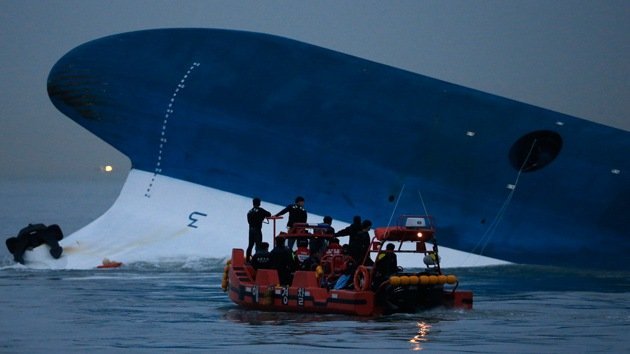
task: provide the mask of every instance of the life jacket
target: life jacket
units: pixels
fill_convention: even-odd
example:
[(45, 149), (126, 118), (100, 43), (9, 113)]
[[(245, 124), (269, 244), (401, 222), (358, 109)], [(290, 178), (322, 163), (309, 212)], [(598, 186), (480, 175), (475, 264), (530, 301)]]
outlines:
[(310, 252), (308, 248), (309, 247), (298, 247), (296, 251), (295, 252), (295, 257), (299, 263), (304, 263), (310, 256)]
[(342, 253), (342, 247), (338, 244), (334, 243), (330, 243), (327, 248), (324, 254), (326, 256), (330, 256), (341, 255)]

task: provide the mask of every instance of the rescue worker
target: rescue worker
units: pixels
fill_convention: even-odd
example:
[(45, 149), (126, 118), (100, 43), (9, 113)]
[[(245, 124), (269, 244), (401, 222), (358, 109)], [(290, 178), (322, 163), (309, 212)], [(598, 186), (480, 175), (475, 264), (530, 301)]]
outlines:
[[(326, 240), (324, 238), (314, 237), (309, 241), (310, 254), (315, 258), (319, 259), (325, 251), (327, 244)], [(319, 229), (317, 233), (325, 235), (334, 235), (335, 231), (333, 227), (331, 226), (332, 222), (332, 217), (326, 215), (323, 219), (323, 223), (320, 223), (317, 225)]]
[(248, 246), (246, 252), (246, 260), (248, 263), (251, 259), (251, 255), (252, 249), (255, 244), (257, 249), (259, 248), (262, 242), (262, 224), (265, 218), (271, 216), (271, 213), (260, 206), (261, 200), (257, 197), (252, 200), (253, 207), (247, 214), (247, 219), (249, 226), (249, 241)]
[(321, 227), (325, 229), (323, 234), (329, 235), (333, 235), (335, 234), (335, 230), (332, 226), (332, 222), (333, 220), (331, 216), (324, 216), (323, 221), (322, 223), (318, 224), (318, 227)]
[(294, 261), (293, 254), (289, 248), (285, 246), (285, 239), (282, 237), (278, 237), (276, 240), (276, 245), (270, 253), (273, 269), (277, 269), (279, 280), (282, 285), (286, 285), (291, 283), (291, 274), (294, 270)]
[(265, 242), (261, 242), (260, 247), (256, 249), (256, 253), (254, 255), (251, 260), (251, 264), (253, 268), (257, 270), (260, 269), (273, 269), (273, 265), (270, 252), (269, 251), (269, 243)]
[(394, 251), (396, 246), (392, 243), (388, 243), (386, 246), (386, 251), (378, 254), (375, 264), (374, 279), (374, 286), (377, 287), (384, 281), (394, 274), (398, 272), (397, 257)]
[(357, 234), (362, 228), (361, 224), (362, 226), (361, 216), (357, 215), (353, 217), (353, 223), (347, 227), (335, 233), (333, 234), (338, 237), (341, 236), (352, 236)]
[(358, 264), (368, 265), (368, 266), (373, 264), (373, 261), (368, 257), (364, 260), (369, 248), (370, 244), (370, 239), (369, 230), (371, 229), (372, 223), (370, 220), (364, 220), (361, 224), (361, 229), (355, 234), (350, 236), (349, 245), (349, 252), (350, 256), (356, 260)]
[[(276, 216), (280, 216), (289, 213), (287, 224), (287, 229), (291, 232), (290, 230), (295, 223), (307, 223), (307, 212), (304, 207), (305, 201), (302, 196), (295, 197), (295, 203), (289, 205), (275, 215)], [(289, 239), (288, 244), (288, 248), (292, 249), (296, 239)]]

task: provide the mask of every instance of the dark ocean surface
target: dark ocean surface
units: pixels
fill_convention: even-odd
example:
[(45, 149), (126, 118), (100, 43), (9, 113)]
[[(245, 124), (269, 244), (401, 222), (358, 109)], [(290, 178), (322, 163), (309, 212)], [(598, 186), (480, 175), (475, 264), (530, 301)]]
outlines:
[[(596, 259), (584, 259), (584, 268), (568, 269), (539, 266), (516, 265), (448, 270), (459, 276), (460, 288), (472, 290), (475, 294), (473, 311), (438, 309), (418, 313), (369, 318), (334, 315), (271, 313), (242, 310), (231, 302), (220, 286), (224, 263), (217, 260), (184, 260), (172, 263), (136, 263), (113, 270), (33, 270), (14, 265), (5, 249), (0, 253), (0, 353), (70, 353), (241, 352), (260, 353), (347, 352), (359, 350), (366, 352), (419, 351), (445, 353), (630, 353), (630, 271), (594, 271)], [(87, 181), (0, 181), (0, 230), (5, 238), (13, 235), (28, 222), (58, 223), (69, 233), (88, 223), (107, 209), (116, 196), (121, 184), (102, 179)]]

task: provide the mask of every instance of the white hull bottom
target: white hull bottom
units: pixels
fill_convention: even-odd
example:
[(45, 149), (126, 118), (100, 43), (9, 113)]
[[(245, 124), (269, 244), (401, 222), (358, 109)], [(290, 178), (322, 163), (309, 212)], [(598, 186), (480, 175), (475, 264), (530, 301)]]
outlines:
[[(119, 197), (108, 211), (88, 225), (63, 239), (60, 243), (64, 250), (61, 258), (56, 260), (51, 257), (45, 245), (26, 252), (24, 256), (27, 267), (45, 269), (90, 269), (102, 264), (104, 259), (125, 263), (142, 262), (156, 263), (175, 260), (182, 261), (209, 258), (223, 260), (228, 258), (233, 247), (246, 248), (248, 241), (248, 227), (246, 221), (246, 213), (251, 207), (251, 197), (246, 197), (163, 176), (133, 169), (131, 170)], [(509, 262), (439, 247), (443, 268), (483, 266), (505, 264)], [(398, 259), (399, 266), (407, 267), (419, 267), (417, 254), (401, 254)], [(263, 228), (263, 239), (271, 243), (272, 224), (265, 224)], [(263, 207), (274, 214), (285, 206), (267, 204), (263, 201)], [(310, 213), (308, 219), (312, 222), (319, 222), (324, 217)], [(338, 231), (349, 224), (333, 220), (333, 225)], [(278, 230), (284, 229), (284, 219), (277, 224)], [(347, 242), (347, 238), (341, 237), (341, 243)]]

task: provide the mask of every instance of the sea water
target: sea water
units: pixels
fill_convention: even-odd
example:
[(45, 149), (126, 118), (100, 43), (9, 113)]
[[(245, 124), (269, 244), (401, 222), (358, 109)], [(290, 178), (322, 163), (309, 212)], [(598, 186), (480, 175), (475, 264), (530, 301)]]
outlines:
[[(370, 352), (415, 351), (468, 353), (630, 353), (630, 284), (628, 271), (596, 271), (587, 258), (582, 269), (516, 265), (448, 270), (458, 276), (461, 288), (471, 290), (475, 293), (473, 310), (436, 309), (417, 313), (375, 317), (261, 312), (241, 309), (232, 303), (220, 286), (224, 263), (210, 259), (193, 259), (167, 263), (138, 263), (107, 270), (34, 270), (14, 265), (5, 250), (0, 264), (0, 353), (223, 352), (275, 353), (322, 352)], [(106, 181), (74, 183), (68, 181), (10, 182), (0, 183), (1, 210), (0, 223), (4, 235), (12, 236), (6, 225), (18, 227), (19, 222), (58, 222), (64, 229), (64, 220), (75, 229), (101, 214), (114, 199), (117, 187)]]

